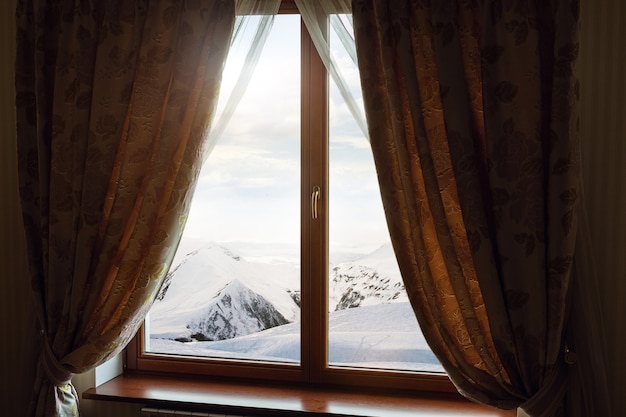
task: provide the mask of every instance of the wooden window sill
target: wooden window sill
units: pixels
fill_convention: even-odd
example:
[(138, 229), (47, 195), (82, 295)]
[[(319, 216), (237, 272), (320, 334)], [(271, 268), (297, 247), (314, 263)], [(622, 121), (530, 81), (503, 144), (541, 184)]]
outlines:
[(259, 416), (302, 416), (413, 417), (449, 417), (453, 416), (492, 417), (512, 417), (516, 415), (515, 410), (504, 411), (472, 403), (458, 396), (453, 398), (429, 394), (427, 398), (402, 393), (384, 394), (374, 391), (358, 391), (313, 387), (266, 385), (255, 384), (248, 382), (230, 382), (200, 379), (185, 379), (170, 377), (135, 374), (125, 374), (94, 388), (89, 389), (82, 394), (85, 399), (141, 404), (147, 407), (236, 415)]

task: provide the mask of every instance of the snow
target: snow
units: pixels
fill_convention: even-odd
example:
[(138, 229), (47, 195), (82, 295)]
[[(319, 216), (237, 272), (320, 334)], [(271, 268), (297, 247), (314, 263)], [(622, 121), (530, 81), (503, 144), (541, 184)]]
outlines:
[[(277, 255), (269, 257), (262, 248), (251, 244), (226, 244), (191, 242), (182, 242), (171, 270), (173, 278), (162, 300), (155, 302), (148, 319), (150, 336), (145, 349), (150, 352), (193, 356), (296, 363), (300, 362), (300, 311), (292, 295), (299, 294), (299, 266), (292, 247), (281, 253), (272, 247)], [(329, 361), (332, 366), (343, 366), (444, 372), (424, 340), (404, 290), (390, 245), (384, 245), (373, 252), (332, 266), (329, 293)]]
[(187, 325), (204, 316), (211, 310), (221, 293), (236, 281), (240, 283), (237, 288), (245, 287), (266, 299), (290, 322), (299, 319), (299, 308), (288, 292), (299, 288), (299, 268), (294, 263), (271, 263), (249, 262), (225, 246), (209, 243), (176, 258), (171, 269), (175, 277), (171, 282), (163, 300), (155, 302), (150, 314), (152, 336), (173, 338), (188, 337), (192, 332)]
[[(408, 303), (395, 303), (349, 309), (329, 314), (329, 363), (334, 366), (342, 366), (393, 369), (416, 370), (428, 372), (444, 372), (417, 328), (417, 323)], [(249, 335), (221, 341), (184, 343), (157, 338), (150, 339), (150, 352), (201, 357), (231, 358), (278, 362), (298, 363), (300, 359), (299, 323), (291, 323)], [(393, 326), (389, 325), (389, 316), (395, 317)]]

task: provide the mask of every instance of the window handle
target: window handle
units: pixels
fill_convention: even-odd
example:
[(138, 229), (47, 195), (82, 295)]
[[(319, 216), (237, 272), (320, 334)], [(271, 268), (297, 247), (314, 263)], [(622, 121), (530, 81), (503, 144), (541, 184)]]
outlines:
[(318, 202), (320, 198), (321, 194), (321, 190), (319, 186), (314, 186), (311, 195), (311, 215), (313, 219), (317, 219), (318, 217)]

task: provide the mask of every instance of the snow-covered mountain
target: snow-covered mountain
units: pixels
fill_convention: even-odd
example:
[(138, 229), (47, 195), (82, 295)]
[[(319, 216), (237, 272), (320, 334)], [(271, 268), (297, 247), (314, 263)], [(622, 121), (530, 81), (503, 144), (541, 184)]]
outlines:
[(203, 311), (186, 326), (191, 333), (191, 338), (198, 340), (207, 341), (230, 339), (238, 336), (250, 334), (288, 323), (287, 319), (275, 308), (273, 304), (261, 295), (252, 291), (236, 279), (220, 290)]
[[(237, 249), (214, 243), (194, 244), (192, 250), (180, 248), (169, 275), (170, 281), (151, 310), (150, 329), (152, 337), (186, 341), (222, 340), (249, 334), (299, 320), (299, 267), (296, 262), (278, 261), (269, 262), (265, 259), (240, 255)], [(383, 245), (375, 251), (352, 261), (340, 263), (331, 267), (329, 287), (329, 312), (377, 304), (407, 301), (391, 246)]]
[[(299, 265), (291, 247), (278, 256), (270, 257), (250, 244), (221, 244), (184, 241), (179, 249), (169, 276), (171, 280), (153, 306), (147, 323), (149, 336), (147, 351), (184, 355), (294, 362), (300, 361), (300, 276)], [(331, 266), (329, 288), (329, 359), (332, 364), (440, 372), (442, 368), (425, 342), (406, 296), (391, 246), (384, 245), (372, 252)]]
[(176, 258), (170, 273), (169, 282), (150, 312), (150, 333), (152, 337), (184, 341), (191, 340), (220, 340), (252, 333), (299, 319), (298, 291), (299, 285), (299, 269), (296, 264), (283, 262), (250, 262), (245, 260), (233, 250), (222, 245), (209, 242)]
[(387, 244), (380, 247), (375, 251), (353, 261), (341, 263), (331, 268), (329, 280), (329, 310), (334, 311), (363, 306), (374, 305), (382, 303), (401, 302), (408, 301), (400, 275), (391, 244)]

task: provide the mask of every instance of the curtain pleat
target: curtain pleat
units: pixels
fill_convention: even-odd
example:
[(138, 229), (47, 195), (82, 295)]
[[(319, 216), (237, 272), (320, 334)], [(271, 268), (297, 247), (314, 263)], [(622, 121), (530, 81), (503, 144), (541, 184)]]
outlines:
[(17, 5), (16, 95), (20, 192), (29, 254), (32, 288), (41, 331), (41, 355), (30, 415), (78, 415), (77, 398), (70, 381), (72, 375), (93, 368), (119, 352), (134, 335), (160, 289), (182, 233), (197, 175), (206, 149), (205, 139), (212, 119), (235, 18), (234, 0), (212, 0), (181, 2), (87, 2), (23, 0)]

